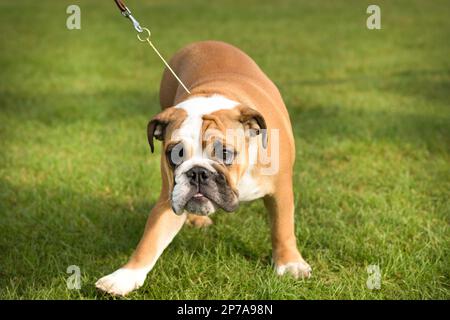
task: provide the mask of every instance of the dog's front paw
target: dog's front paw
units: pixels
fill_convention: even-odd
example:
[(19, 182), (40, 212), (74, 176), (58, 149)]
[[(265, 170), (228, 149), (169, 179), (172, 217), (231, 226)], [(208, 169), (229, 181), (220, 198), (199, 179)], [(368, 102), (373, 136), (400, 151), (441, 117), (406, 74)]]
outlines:
[(294, 262), (290, 262), (283, 264), (275, 266), (276, 272), (279, 276), (287, 274), (292, 275), (295, 279), (302, 278), (310, 278), (312, 273), (312, 269), (307, 262), (303, 260), (301, 261)]
[(145, 280), (147, 272), (143, 270), (135, 269), (131, 269), (121, 268), (112, 273), (108, 275), (103, 277), (96, 282), (96, 287), (101, 290), (110, 294), (115, 295), (124, 296), (130, 292), (142, 286)]

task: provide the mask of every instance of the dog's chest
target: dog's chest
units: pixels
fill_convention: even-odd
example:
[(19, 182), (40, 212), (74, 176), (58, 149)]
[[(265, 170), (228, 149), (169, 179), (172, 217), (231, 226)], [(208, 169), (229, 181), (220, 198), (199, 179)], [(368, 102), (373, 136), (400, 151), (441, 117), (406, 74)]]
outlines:
[(238, 186), (239, 196), (239, 201), (251, 201), (262, 197), (266, 194), (266, 190), (262, 190), (264, 189), (257, 180), (253, 178), (250, 172), (246, 172), (243, 176), (239, 182)]

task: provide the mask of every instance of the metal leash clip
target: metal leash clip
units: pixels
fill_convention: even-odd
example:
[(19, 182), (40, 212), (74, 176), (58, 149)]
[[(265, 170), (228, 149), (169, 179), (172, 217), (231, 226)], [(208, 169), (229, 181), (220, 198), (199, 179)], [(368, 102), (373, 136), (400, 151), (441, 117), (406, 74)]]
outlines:
[(139, 23), (131, 14), (131, 12), (125, 5), (122, 1), (123, 0), (114, 0), (116, 4), (121, 12), (122, 15), (127, 18), (132, 22), (134, 27), (136, 31), (140, 33), (144, 31), (143, 30)]
[[(124, 17), (128, 18), (132, 22), (135, 29), (138, 32), (137, 37), (141, 42), (148, 42), (148, 43), (162, 61), (164, 64), (180, 84), (187, 93), (191, 95), (191, 93), (167, 62), (155, 46), (150, 39), (151, 33), (149, 29), (144, 27), (141, 27), (138, 21), (131, 15), (131, 11), (126, 7), (122, 0), (114, 0), (119, 9)], [(142, 38), (140, 34), (144, 31), (148, 34)]]

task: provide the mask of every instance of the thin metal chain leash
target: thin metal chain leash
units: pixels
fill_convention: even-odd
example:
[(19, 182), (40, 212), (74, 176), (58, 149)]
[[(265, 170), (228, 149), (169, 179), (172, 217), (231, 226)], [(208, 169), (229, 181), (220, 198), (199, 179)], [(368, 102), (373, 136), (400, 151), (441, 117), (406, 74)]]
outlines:
[[(131, 15), (131, 11), (126, 7), (122, 0), (114, 0), (119, 9), (124, 17), (128, 18), (132, 23), (136, 31), (138, 32), (137, 37), (139, 41), (143, 42), (147, 42), (156, 53), (166, 66), (188, 94), (192, 94), (191, 93), (184, 84), (174, 71), (166, 61), (151, 41), (150, 39), (151, 33), (149, 29), (144, 27), (141, 27), (138, 21)], [(148, 33), (145, 37), (141, 37), (141, 33), (145, 33), (144, 32)]]

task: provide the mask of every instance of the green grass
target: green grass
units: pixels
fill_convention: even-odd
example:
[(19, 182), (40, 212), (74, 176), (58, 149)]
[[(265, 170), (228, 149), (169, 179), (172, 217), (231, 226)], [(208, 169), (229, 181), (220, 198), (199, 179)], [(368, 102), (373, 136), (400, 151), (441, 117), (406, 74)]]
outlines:
[[(214, 226), (204, 231), (185, 227), (161, 257), (142, 289), (127, 296), (131, 299), (450, 299), (449, 216), (450, 164), (450, 26), (448, 1), (381, 1), (382, 31), (366, 30), (366, 9), (370, 1), (230, 1), (131, 1), (126, 2), (142, 24), (152, 29), (154, 41), (167, 58), (181, 47), (196, 40), (217, 39), (233, 43), (251, 55), (280, 88), (294, 125), (298, 153), (295, 169), (296, 231), (303, 256), (313, 266), (313, 277), (306, 281), (276, 277), (270, 264), (271, 251), (266, 213), (260, 200), (244, 206), (234, 214), (217, 213)], [(141, 236), (148, 213), (160, 191), (159, 156), (150, 154), (146, 139), (146, 123), (158, 110), (158, 89), (163, 66), (147, 45), (138, 42), (129, 22), (120, 16), (112, 1), (0, 1), (1, 50), (0, 64), (0, 299), (85, 299), (106, 298), (94, 289), (95, 280), (125, 263)], [(82, 11), (82, 30), (68, 31), (65, 27), (67, 5), (78, 2)], [(382, 270), (381, 290), (366, 289), (367, 265), (378, 264)], [(82, 273), (82, 290), (67, 290), (67, 266), (78, 265)]]

